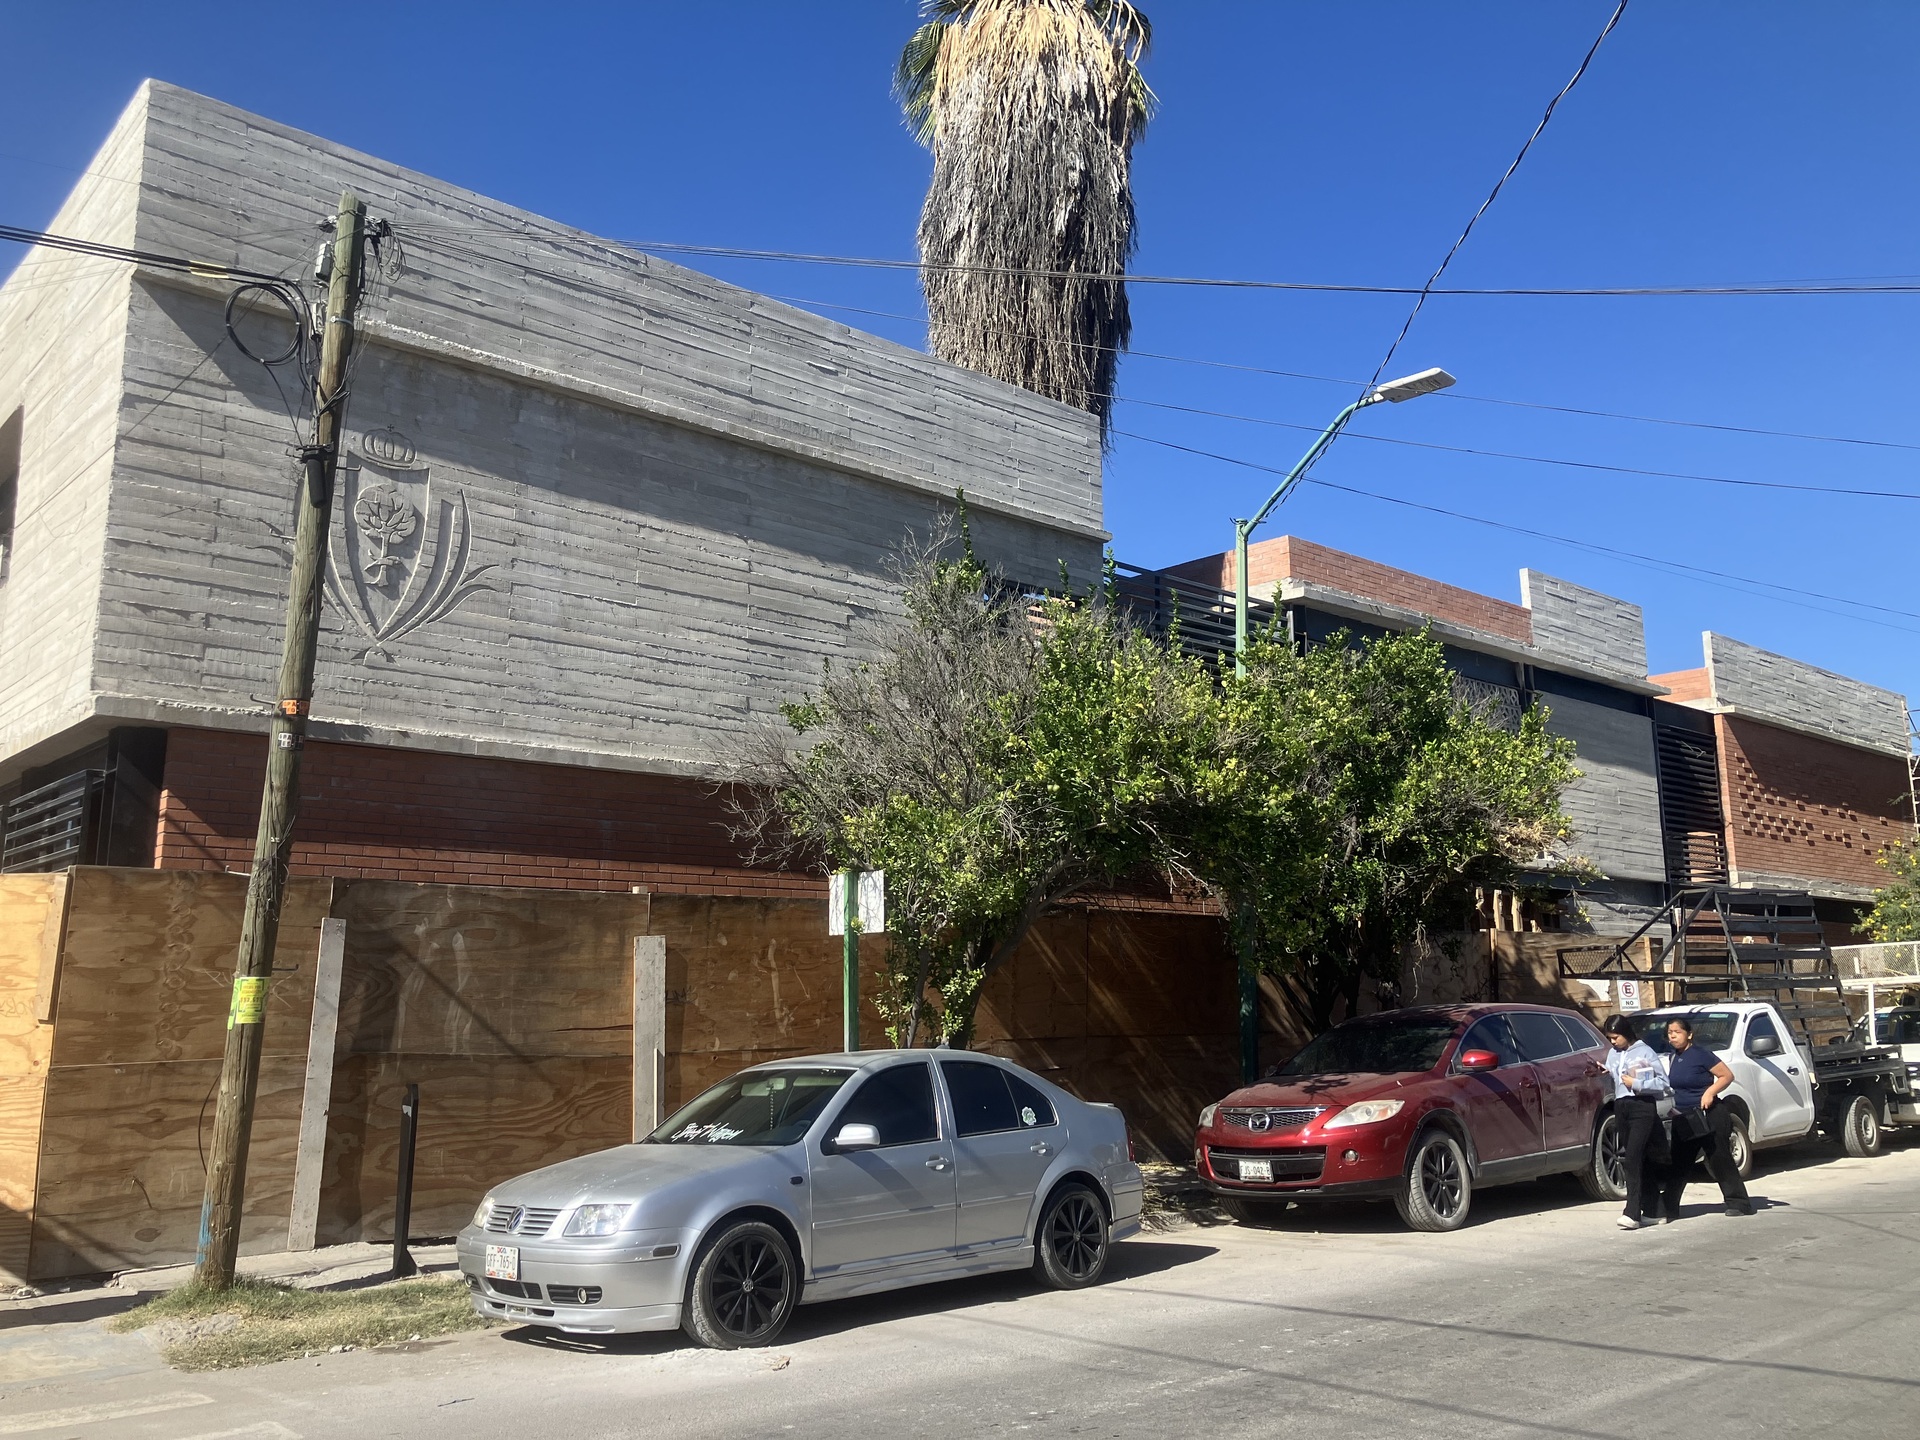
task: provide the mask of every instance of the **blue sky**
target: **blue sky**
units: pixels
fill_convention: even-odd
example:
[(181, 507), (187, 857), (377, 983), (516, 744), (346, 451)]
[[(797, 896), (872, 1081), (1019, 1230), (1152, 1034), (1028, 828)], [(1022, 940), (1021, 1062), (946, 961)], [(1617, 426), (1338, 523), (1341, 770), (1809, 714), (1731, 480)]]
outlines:
[[(1513, 600), (1524, 564), (1642, 603), (1654, 670), (1697, 666), (1705, 628), (1920, 696), (1920, 502), (1759, 490), (1474, 456), (1371, 441), (1365, 435), (1645, 469), (1824, 486), (1920, 491), (1912, 348), (1920, 295), (1823, 298), (1434, 298), (1402, 348), (1395, 371), (1442, 364), (1460, 376), (1459, 395), (1372, 409), (1315, 472), (1320, 478), (1531, 529), (1837, 597), (1778, 599), (1451, 518), (1312, 487), (1289, 502), (1273, 527)], [(887, 80), (916, 13), (909, 0), (846, 0), (826, 5), (336, 5), (349, 34), (343, 60), (318, 57), (311, 6), (66, 4), (10, 7), (8, 86), (0, 91), (0, 221), (43, 225), (143, 76), (160, 77), (610, 237), (905, 258), (930, 162), (900, 126)], [(1920, 204), (1911, 139), (1920, 129), (1920, 8), (1908, 4), (1636, 3), (1448, 273), (1455, 285), (1666, 285), (1914, 275)], [(1435, 265), (1611, 12), (1609, 0), (1448, 4), (1158, 0), (1148, 73), (1163, 109), (1135, 156), (1141, 273), (1418, 285)], [(1284, 468), (1311, 437), (1297, 430), (1187, 413), (1195, 408), (1318, 427), (1352, 394), (1349, 386), (1257, 372), (1366, 377), (1405, 317), (1405, 299), (1137, 287), (1135, 348), (1121, 369), (1121, 430)], [(1120, 558), (1154, 566), (1221, 549), (1270, 484), (1260, 473), (1122, 437), (1107, 464), (1107, 514)], [(921, 343), (917, 314), (912, 275), (762, 262), (692, 263), (906, 343)], [(1467, 396), (1890, 442), (1879, 446), (1775, 438), (1483, 403)]]

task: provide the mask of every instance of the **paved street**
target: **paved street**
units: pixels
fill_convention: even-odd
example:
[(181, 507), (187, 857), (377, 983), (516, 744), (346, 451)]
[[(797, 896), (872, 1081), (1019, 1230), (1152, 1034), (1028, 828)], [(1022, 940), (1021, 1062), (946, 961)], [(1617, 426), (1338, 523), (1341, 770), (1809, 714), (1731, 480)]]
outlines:
[(159, 1368), (141, 1337), (104, 1335), (94, 1317), (124, 1302), (104, 1291), (0, 1317), (0, 1435), (45, 1440), (319, 1440), (325, 1437), (689, 1436), (1081, 1435), (1638, 1436), (1679, 1431), (1691, 1437), (1914, 1433), (1919, 1402), (1920, 1145), (1904, 1142), (1887, 1158), (1852, 1162), (1819, 1145), (1772, 1155), (1753, 1189), (1770, 1202), (1753, 1220), (1723, 1218), (1702, 1185), (1680, 1224), (1628, 1235), (1613, 1228), (1613, 1207), (1585, 1204), (1571, 1183), (1551, 1182), (1482, 1195), (1473, 1225), (1453, 1237), (1407, 1234), (1385, 1209), (1351, 1209), (1273, 1231), (1198, 1227), (1122, 1245), (1111, 1281), (1091, 1293), (1041, 1294), (1015, 1276), (802, 1310), (776, 1350), (720, 1354), (689, 1349), (674, 1335), (592, 1346), (515, 1330), (235, 1372), (184, 1376)]

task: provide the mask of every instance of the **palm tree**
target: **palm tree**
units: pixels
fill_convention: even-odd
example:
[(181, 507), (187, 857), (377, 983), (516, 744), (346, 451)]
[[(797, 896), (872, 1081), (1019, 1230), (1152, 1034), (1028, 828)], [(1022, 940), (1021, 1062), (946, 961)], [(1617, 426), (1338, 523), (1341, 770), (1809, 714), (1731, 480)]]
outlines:
[(1130, 151), (1147, 123), (1155, 99), (1137, 68), (1150, 40), (1149, 22), (1128, 0), (925, 0), (926, 23), (908, 41), (900, 60), (895, 87), (915, 135), (934, 153), (934, 170), (918, 231), (931, 349), (944, 358), (1095, 413), (1106, 436), (1119, 350), (1126, 346), (1131, 326), (1122, 275), (1134, 249), (1135, 214), (1130, 185)]

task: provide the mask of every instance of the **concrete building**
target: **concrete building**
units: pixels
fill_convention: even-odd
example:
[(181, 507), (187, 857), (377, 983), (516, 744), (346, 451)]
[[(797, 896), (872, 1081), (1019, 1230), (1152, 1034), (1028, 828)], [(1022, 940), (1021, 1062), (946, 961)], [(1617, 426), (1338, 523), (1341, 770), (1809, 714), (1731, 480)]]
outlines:
[[(1444, 584), (1287, 535), (1249, 547), (1249, 594), (1278, 606), (1289, 635), (1312, 644), (1341, 629), (1361, 635), (1431, 626), (1466, 694), (1504, 716), (1538, 700), (1549, 712), (1549, 729), (1575, 740), (1581, 774), (1563, 802), (1576, 828), (1575, 846), (1605, 877), (1577, 895), (1582, 924), (1606, 934), (1635, 929), (1675, 888), (1708, 883), (1807, 889), (1819, 897), (1836, 938), (1845, 938), (1883, 875), (1872, 861), (1884, 845), (1916, 831), (1908, 717), (1901, 696), (1715, 635), (1707, 635), (1705, 668), (1648, 677), (1642, 612), (1637, 605), (1535, 571), (1521, 570), (1518, 604)], [(1227, 591), (1235, 586), (1234, 557), (1228, 552), (1172, 567), (1162, 575)]]
[[(888, 558), (964, 487), (980, 552), (1029, 583), (1096, 574), (1103, 543), (1099, 433), (1085, 413), (174, 87), (144, 84), (50, 230), (284, 276), (310, 272), (320, 230), (347, 186), (390, 226), (365, 304), (334, 530), (296, 869), (405, 879), (720, 890), (810, 883), (743, 871), (717, 826), (709, 777), (729, 740), (816, 681), (824, 660), (845, 654), (853, 617), (894, 603)], [(222, 322), (230, 284), (37, 248), (0, 289), (0, 546), (0, 796), (40, 795), (10, 812), (5, 864), (38, 869), (79, 860), (233, 869), (249, 861), (285, 600), (300, 379), (249, 361)], [(284, 343), (267, 320), (244, 320), (240, 339), (261, 352)]]

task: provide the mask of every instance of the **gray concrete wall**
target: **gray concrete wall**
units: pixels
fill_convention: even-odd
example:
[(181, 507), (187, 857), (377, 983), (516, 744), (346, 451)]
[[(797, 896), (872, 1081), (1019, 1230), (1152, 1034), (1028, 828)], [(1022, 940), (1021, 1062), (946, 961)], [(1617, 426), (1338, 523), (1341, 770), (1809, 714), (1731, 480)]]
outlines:
[[(1029, 583), (1097, 574), (1101, 545), (1098, 435), (1091, 417), (901, 348), (157, 83), (121, 124), (140, 169), (138, 244), (279, 273), (304, 266), (344, 184), (403, 231), (404, 259), (372, 287), (351, 406), (314, 709), (317, 735), (669, 772), (703, 771), (745, 725), (816, 683), (824, 660), (846, 655), (851, 617), (898, 603), (886, 565), (909, 530), (926, 530), (964, 485), (979, 553)], [(140, 419), (83, 487), (92, 522), (63, 555), (86, 594), (60, 625), (62, 651), (50, 666), (76, 714), (238, 728), (261, 728), (278, 660), (295, 481), (294, 433), (270, 377), (223, 340), (224, 285), (113, 266), (123, 340), (90, 351), (112, 370), (84, 382), (110, 419), (117, 403)], [(380, 499), (402, 519), (384, 543), (355, 508)], [(23, 763), (6, 747), (0, 773)]]
[(1609, 877), (1625, 880), (1664, 880), (1665, 866), (1661, 835), (1657, 774), (1651, 721), (1646, 717), (1563, 696), (1541, 696), (1550, 713), (1548, 729), (1575, 741), (1580, 778), (1567, 790), (1563, 804), (1576, 829), (1572, 848), (1595, 863)]
[(1709, 632), (1703, 638), (1715, 706), (1795, 730), (1897, 755), (1909, 754), (1909, 734), (1903, 697), (1898, 694)]
[[(122, 263), (36, 247), (0, 286), (0, 424), (21, 413), (21, 446), (13, 546), (0, 596), (0, 756), (28, 755), (92, 714), (90, 674), (107, 495), (116, 430), (140, 424), (140, 409), (124, 403), (118, 379), (130, 288), (129, 268)], [(48, 229), (125, 245), (133, 238), (141, 150), (142, 114), (138, 105), (118, 125)]]
[(1527, 568), (1520, 572), (1522, 604), (1531, 611), (1533, 641), (1545, 660), (1555, 654), (1583, 659), (1592, 670), (1645, 680), (1647, 669), (1643, 614), (1640, 606)]

